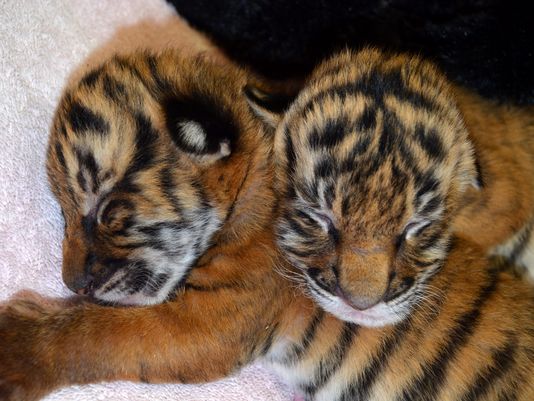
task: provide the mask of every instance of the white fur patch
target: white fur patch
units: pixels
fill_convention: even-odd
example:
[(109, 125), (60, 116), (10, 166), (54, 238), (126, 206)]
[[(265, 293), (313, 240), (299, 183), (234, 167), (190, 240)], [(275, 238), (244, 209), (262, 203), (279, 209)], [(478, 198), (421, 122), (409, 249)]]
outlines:
[(206, 134), (204, 130), (200, 124), (194, 121), (188, 121), (186, 122), (181, 122), (177, 125), (182, 135), (183, 140), (190, 146), (195, 149), (202, 150), (206, 145)]

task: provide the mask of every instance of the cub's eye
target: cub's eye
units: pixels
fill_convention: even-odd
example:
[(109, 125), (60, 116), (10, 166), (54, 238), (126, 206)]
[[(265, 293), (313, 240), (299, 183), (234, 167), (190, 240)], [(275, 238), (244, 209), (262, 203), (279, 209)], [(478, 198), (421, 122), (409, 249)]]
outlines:
[(327, 232), (328, 232), (334, 227), (334, 223), (330, 217), (323, 213), (317, 212), (313, 212), (309, 214), (316, 222), (320, 224), (323, 229)]
[(431, 222), (429, 220), (423, 219), (425, 220), (417, 220), (409, 222), (405, 227), (403, 234), (404, 239), (409, 240), (415, 237), (421, 233), (425, 228), (429, 226)]
[(98, 223), (107, 226), (113, 230), (118, 230), (124, 228), (125, 222), (131, 215), (131, 210), (133, 209), (133, 205), (129, 201), (117, 199), (113, 199), (106, 203), (103, 203), (98, 211), (97, 218)]
[(396, 237), (395, 242), (395, 246), (397, 250), (401, 248), (405, 241), (408, 241), (419, 235), (424, 229), (430, 225), (431, 221), (425, 219), (419, 220), (410, 221), (405, 227), (402, 233)]
[(339, 233), (332, 219), (327, 214), (313, 211), (310, 215), (323, 229), (327, 233), (337, 242), (339, 238)]

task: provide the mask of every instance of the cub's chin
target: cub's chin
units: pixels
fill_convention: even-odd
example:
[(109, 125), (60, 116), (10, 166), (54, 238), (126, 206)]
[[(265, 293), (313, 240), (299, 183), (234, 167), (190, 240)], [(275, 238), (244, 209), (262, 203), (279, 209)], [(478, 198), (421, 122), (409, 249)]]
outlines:
[(381, 302), (369, 308), (361, 310), (353, 307), (345, 300), (341, 297), (330, 293), (309, 281), (310, 292), (318, 304), (325, 310), (341, 320), (367, 327), (382, 327), (398, 323), (407, 318), (411, 310), (411, 303), (407, 300), (394, 299), (389, 302)]

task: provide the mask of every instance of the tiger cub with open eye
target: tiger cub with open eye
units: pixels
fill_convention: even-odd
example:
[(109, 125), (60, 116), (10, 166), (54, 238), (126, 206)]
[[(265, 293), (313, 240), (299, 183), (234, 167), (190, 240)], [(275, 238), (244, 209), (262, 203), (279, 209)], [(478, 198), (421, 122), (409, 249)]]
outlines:
[(278, 127), (275, 148), (279, 164), (279, 187), (285, 198), (282, 217), (278, 227), (278, 241), (287, 256), (303, 273), (311, 295), (328, 311), (342, 319), (360, 324), (377, 326), (398, 322), (407, 316), (411, 308), (433, 291), (425, 284), (442, 266), (448, 255), (452, 233), (479, 244), (493, 254), (501, 254), (534, 274), (534, 107), (522, 110), (495, 105), (457, 88), (452, 88), (434, 66), (418, 58), (402, 55), (390, 55), (370, 49), (355, 53), (347, 51), (331, 58), (316, 69), (306, 86), (282, 117), (265, 109), (266, 100), (255, 101), (253, 89), (249, 91), (250, 100), (256, 112)]
[(318, 401), (477, 400), (509, 400), (528, 401), (534, 398), (534, 385), (530, 379), (534, 366), (534, 295), (531, 288), (505, 271), (490, 269), (483, 252), (468, 241), (457, 240), (442, 268), (427, 279), (433, 295), (421, 298), (403, 321), (396, 325), (373, 327), (346, 322), (325, 311), (284, 276), (298, 274), (275, 245), (274, 225), (279, 213), (273, 186), (272, 137), (250, 111), (241, 90), (248, 79), (240, 70), (213, 65), (202, 59), (187, 60), (172, 51), (161, 55), (139, 54), (112, 59), (67, 90), (60, 103), (51, 134), (48, 161), (50, 182), (66, 217), (64, 278), (72, 290), (116, 307), (95, 304), (59, 305), (40, 300), (13, 300), (0, 307), (0, 401), (35, 401), (59, 386), (115, 380), (192, 383), (213, 380), (230, 375), (256, 359), (273, 367), (297, 391), (298, 399)]

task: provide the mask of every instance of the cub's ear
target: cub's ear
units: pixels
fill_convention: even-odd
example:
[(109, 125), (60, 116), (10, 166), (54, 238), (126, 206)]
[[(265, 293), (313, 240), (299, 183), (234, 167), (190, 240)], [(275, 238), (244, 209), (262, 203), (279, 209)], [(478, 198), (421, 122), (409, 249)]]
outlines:
[(194, 98), (168, 98), (162, 103), (166, 127), (175, 145), (197, 162), (206, 163), (211, 163), (230, 155), (233, 149), (239, 130), (230, 110), (226, 109), (221, 105), (210, 99), (200, 97)]
[(291, 95), (278, 93), (268, 93), (256, 87), (249, 84), (242, 89), (249, 105), (254, 113), (268, 125), (273, 128), (276, 128), (282, 117), (284, 112), (286, 111), (296, 96), (296, 94)]

